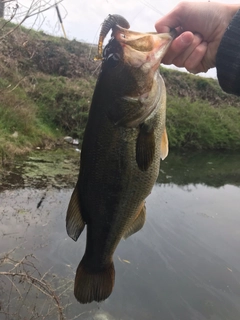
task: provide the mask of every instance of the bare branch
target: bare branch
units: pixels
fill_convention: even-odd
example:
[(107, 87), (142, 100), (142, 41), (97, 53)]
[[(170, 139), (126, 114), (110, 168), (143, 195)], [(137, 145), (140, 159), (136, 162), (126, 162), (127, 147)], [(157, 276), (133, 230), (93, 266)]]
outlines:
[[(8, 13), (9, 18), (4, 22), (0, 29), (2, 29), (7, 26), (8, 23), (16, 19), (20, 19), (20, 20), (16, 25), (15, 27), (14, 27), (5, 34), (4, 34), (0, 37), (0, 41), (7, 37), (14, 32), (28, 19), (32, 17), (36, 16), (36, 18), (33, 24), (34, 26), (40, 15), (41, 15), (45, 12), (51, 9), (62, 2), (63, 0), (54, 1), (52, 0), (47, 1), (39, 0), (32, 0), (32, 1), (29, 7), (26, 7), (22, 5), (19, 5), (16, 1), (12, 0), (5, 0), (4, 3), (15, 3), (15, 6), (14, 6), (10, 8), (9, 6), (9, 15)], [(43, 18), (43, 22), (45, 20), (44, 16)]]
[[(47, 279), (51, 268), (42, 275), (34, 263), (38, 261), (35, 256), (31, 254), (24, 256), (20, 261), (10, 257), (9, 253), (7, 253), (0, 257), (0, 267), (6, 269), (0, 272), (0, 281), (2, 289), (6, 298), (5, 305), (3, 305), (4, 301), (1, 301), (1, 307), (0, 314), (5, 314), (6, 319), (22, 319), (21, 311), (24, 315), (27, 309), (29, 313), (28, 319), (39, 319), (40, 314), (42, 319), (47, 319), (57, 312), (59, 320), (65, 320), (64, 314), (63, 312), (64, 308), (61, 302), (60, 297), (69, 290), (69, 285), (70, 281), (65, 282), (65, 284), (54, 289)], [(32, 301), (34, 295), (42, 301), (41, 305), (36, 304), (29, 308), (29, 301)], [(10, 284), (10, 286), (3, 280), (5, 277)], [(46, 297), (45, 301), (41, 298)]]

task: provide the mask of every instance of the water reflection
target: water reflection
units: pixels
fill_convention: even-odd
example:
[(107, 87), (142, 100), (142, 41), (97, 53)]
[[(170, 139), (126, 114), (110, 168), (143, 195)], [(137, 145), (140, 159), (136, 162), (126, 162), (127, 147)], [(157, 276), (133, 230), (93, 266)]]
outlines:
[[(76, 319), (115, 320), (113, 319), (132, 320), (160, 319), (165, 320), (240, 320), (240, 218), (239, 167), (239, 155), (233, 156), (220, 161), (206, 154), (203, 157), (172, 155), (162, 165), (163, 172), (147, 201), (147, 220), (143, 229), (119, 245), (115, 254), (116, 281), (112, 295), (104, 302), (99, 304), (81, 305), (76, 302), (70, 288), (66, 298), (73, 304), (65, 310), (67, 320), (79, 315)], [(34, 252), (40, 262), (40, 267), (43, 272), (52, 266), (52, 272), (68, 280), (74, 279), (74, 273), (84, 251), (85, 243), (85, 232), (76, 243), (67, 237), (65, 229), (65, 213), (72, 190), (68, 189), (59, 190), (53, 187), (48, 190), (42, 205), (37, 210), (37, 204), (42, 197), (45, 190), (27, 188), (23, 189), (9, 190), (0, 193), (1, 233), (0, 247), (2, 252), (10, 249), (22, 242), (18, 255)], [(208, 161), (213, 169), (204, 169)]]
[(178, 185), (199, 184), (204, 184), (208, 186), (212, 186), (217, 188), (225, 185), (226, 184), (230, 184), (240, 186), (240, 153), (222, 152), (205, 152), (183, 153), (178, 153), (172, 151), (166, 159), (161, 162), (161, 167), (160, 174), (158, 178), (158, 183), (173, 183)]

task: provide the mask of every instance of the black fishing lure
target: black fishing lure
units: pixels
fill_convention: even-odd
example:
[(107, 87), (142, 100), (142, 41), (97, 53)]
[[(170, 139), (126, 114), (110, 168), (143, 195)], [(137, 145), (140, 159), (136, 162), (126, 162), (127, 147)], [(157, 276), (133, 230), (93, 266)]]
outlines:
[(95, 56), (95, 60), (101, 60), (102, 58), (102, 52), (103, 42), (105, 38), (110, 30), (111, 29), (117, 25), (118, 25), (121, 27), (128, 29), (130, 28), (130, 25), (126, 19), (120, 15), (116, 14), (111, 15), (110, 13), (107, 18), (104, 20), (100, 33), (98, 44), (98, 52), (96, 58)]

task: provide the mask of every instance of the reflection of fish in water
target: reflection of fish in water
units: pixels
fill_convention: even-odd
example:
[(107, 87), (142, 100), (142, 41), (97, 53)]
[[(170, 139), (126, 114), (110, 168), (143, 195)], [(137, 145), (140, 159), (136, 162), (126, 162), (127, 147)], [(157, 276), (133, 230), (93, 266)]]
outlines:
[(144, 200), (150, 193), (159, 173), (160, 158), (166, 158), (168, 151), (168, 142), (165, 127), (166, 97), (164, 82), (158, 72), (159, 64), (173, 37), (171, 34), (141, 33), (131, 31), (117, 25), (118, 20), (109, 27), (113, 30), (111, 39), (104, 50), (101, 70), (93, 96), (88, 120), (84, 136), (81, 155), (81, 162), (79, 178), (71, 198), (67, 214), (66, 223), (68, 235), (76, 241), (87, 223), (87, 240), (85, 253), (76, 271), (74, 294), (79, 302), (86, 303), (105, 300), (111, 293), (114, 283), (115, 274), (113, 262), (113, 254), (121, 238), (125, 238), (141, 229), (145, 220), (145, 209)]

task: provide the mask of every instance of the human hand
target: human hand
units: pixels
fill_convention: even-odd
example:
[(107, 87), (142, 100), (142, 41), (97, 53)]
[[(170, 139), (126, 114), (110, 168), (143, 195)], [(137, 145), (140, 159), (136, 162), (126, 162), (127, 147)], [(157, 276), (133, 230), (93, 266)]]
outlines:
[(174, 39), (162, 61), (165, 64), (173, 64), (179, 67), (185, 67), (188, 71), (193, 73), (206, 72), (211, 68), (215, 67), (215, 60), (218, 48), (224, 33), (234, 15), (240, 8), (240, 4), (228, 4), (209, 2), (181, 2), (168, 14), (156, 22), (155, 27), (158, 33), (168, 32), (175, 27), (179, 35), (178, 37)]

